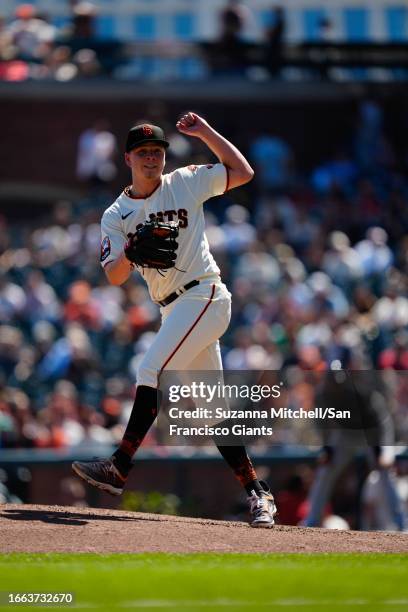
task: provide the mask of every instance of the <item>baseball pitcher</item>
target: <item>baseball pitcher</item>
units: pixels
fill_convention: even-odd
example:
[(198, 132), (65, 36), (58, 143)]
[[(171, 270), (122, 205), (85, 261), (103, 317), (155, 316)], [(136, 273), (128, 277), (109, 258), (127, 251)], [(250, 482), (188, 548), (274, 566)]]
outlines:
[[(75, 473), (90, 484), (117, 496), (121, 494), (132, 466), (132, 459), (157, 415), (160, 374), (165, 370), (222, 370), (219, 340), (229, 325), (231, 310), (231, 295), (221, 280), (219, 268), (210, 252), (204, 226), (203, 201), (249, 182), (253, 176), (253, 170), (240, 151), (195, 113), (188, 112), (177, 123), (177, 129), (186, 136), (200, 138), (220, 161), (216, 164), (192, 165), (164, 174), (166, 150), (169, 145), (161, 128), (151, 124), (137, 125), (130, 129), (126, 143), (125, 162), (131, 171), (132, 182), (105, 212), (102, 219), (101, 264), (110, 283), (121, 286), (135, 270), (142, 274), (147, 284), (151, 299), (161, 307), (161, 326), (153, 343), (142, 359), (137, 374), (137, 388), (133, 409), (121, 444), (110, 458), (91, 462), (74, 462), (72, 467)], [(221, 446), (217, 447), (247, 492), (252, 527), (273, 527), (276, 510), (273, 496), (265, 482), (259, 480), (244, 446)]]

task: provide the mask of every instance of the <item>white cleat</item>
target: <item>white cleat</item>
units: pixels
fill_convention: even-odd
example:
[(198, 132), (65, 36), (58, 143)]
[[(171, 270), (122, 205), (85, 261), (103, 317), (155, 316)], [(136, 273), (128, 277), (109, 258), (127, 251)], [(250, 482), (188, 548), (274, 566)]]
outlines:
[(269, 528), (275, 525), (274, 517), (277, 511), (273, 496), (265, 483), (261, 480), (261, 484), (264, 490), (262, 493), (258, 494), (254, 491), (252, 491), (252, 495), (248, 497), (248, 500), (251, 518), (250, 522), (250, 526), (256, 528)]

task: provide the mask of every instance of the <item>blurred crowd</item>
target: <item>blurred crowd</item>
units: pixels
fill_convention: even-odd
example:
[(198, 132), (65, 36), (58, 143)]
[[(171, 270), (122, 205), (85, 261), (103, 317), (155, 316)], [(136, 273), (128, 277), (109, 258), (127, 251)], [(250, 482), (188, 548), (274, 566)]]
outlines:
[[(292, 148), (274, 133), (257, 134), (248, 145), (248, 156), (256, 171), (254, 182), (205, 204), (208, 239), (225, 281), (233, 295), (232, 323), (222, 340), (224, 367), (233, 370), (277, 369), (288, 366), (317, 371), (327, 368), (375, 369), (406, 370), (408, 366), (408, 183), (404, 172), (406, 163), (385, 136), (381, 106), (368, 100), (360, 108), (357, 126), (342, 149), (323, 161), (307, 175), (300, 174)], [(39, 221), (14, 224), (0, 218), (0, 447), (62, 447), (116, 442), (120, 439), (133, 402), (138, 361), (149, 346), (159, 325), (159, 308), (149, 300), (145, 284), (137, 272), (123, 287), (109, 286), (99, 264), (100, 218), (109, 198), (99, 200), (91, 188), (89, 198), (76, 202), (58, 202), (48, 217)], [(207, 161), (200, 146), (177, 135), (172, 143), (179, 156), (169, 161), (170, 166)], [(400, 439), (407, 440), (407, 395), (404, 377), (398, 377), (397, 407)], [(145, 444), (156, 443), (152, 432)]]
[[(106, 12), (109, 7), (87, 0), (69, 0), (67, 14), (54, 13), (51, 6), (48, 13), (29, 3), (17, 5), (13, 15), (0, 15), (0, 80), (16, 82), (29, 80), (62, 82), (109, 77), (126, 80), (182, 78), (231, 77), (237, 76), (259, 81), (282, 77), (292, 79), (355, 79), (355, 74), (349, 68), (355, 64), (355, 58), (350, 62), (341, 50), (325, 49), (323, 45), (357, 41), (375, 42), (376, 36), (368, 39), (362, 20), (355, 23), (353, 32), (343, 32), (341, 13), (334, 22), (324, 10), (293, 16), (294, 8), (270, 4), (270, 8), (257, 10), (241, 0), (226, 0), (220, 8), (209, 7), (208, 11), (215, 11), (210, 27), (201, 31), (201, 25), (192, 14), (180, 14), (173, 5), (166, 17), (169, 23), (160, 23), (160, 12), (140, 13), (127, 6), (128, 15)], [(393, 71), (391, 79), (406, 78), (402, 57), (391, 53), (393, 65), (401, 69)], [(379, 55), (377, 50), (368, 63), (361, 55), (362, 65), (388, 65), (387, 56)], [(308, 52), (302, 43), (320, 43), (320, 48)], [(375, 71), (370, 73), (371, 80), (379, 78)], [(366, 78), (360, 69), (358, 79)], [(293, 28), (294, 22), (299, 23), (299, 28)]]
[(10, 81), (41, 80), (53, 80), (64, 82), (80, 79), (89, 79), (108, 75), (124, 61), (122, 42), (112, 39), (102, 39), (96, 32), (96, 19), (98, 12), (97, 5), (87, 1), (72, 1), (70, 4), (71, 14), (60, 28), (56, 26), (49, 15), (40, 11), (32, 4), (22, 4), (17, 7), (13, 19), (9, 22), (0, 15), (0, 80)]
[[(26, 3), (18, 5), (12, 18), (8, 20), (0, 16), (0, 80), (11, 81), (40, 80), (54, 80), (62, 82), (110, 76), (118, 78), (138, 78), (141, 70), (139, 52), (132, 47), (132, 42), (144, 42), (135, 35), (134, 41), (124, 40), (101, 36), (98, 27), (100, 12), (98, 5), (87, 0), (71, 0), (70, 5), (71, 14), (63, 20), (65, 24), (57, 26), (52, 16), (38, 10), (35, 5)], [(284, 31), (284, 13), (282, 8), (271, 9), (270, 23), (260, 35), (257, 31), (255, 15), (243, 2), (234, 0), (228, 0), (218, 14), (217, 35), (210, 52), (200, 53), (199, 46), (189, 49), (189, 54), (202, 58), (204, 64), (215, 74), (244, 75), (249, 65), (260, 63), (265, 65), (273, 76), (279, 71)], [(248, 39), (264, 43), (264, 57), (260, 60), (256, 58), (251, 60), (246, 43)], [(166, 53), (166, 45), (155, 45), (156, 58), (170, 59), (177, 56), (177, 40), (173, 50)]]

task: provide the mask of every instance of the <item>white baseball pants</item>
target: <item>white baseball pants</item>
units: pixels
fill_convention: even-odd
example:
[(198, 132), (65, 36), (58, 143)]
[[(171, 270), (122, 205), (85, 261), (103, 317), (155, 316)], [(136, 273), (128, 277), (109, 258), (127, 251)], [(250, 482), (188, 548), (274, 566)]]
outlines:
[(222, 370), (222, 363), (219, 343), (218, 339), (223, 335), (228, 327), (231, 316), (231, 295), (223, 283), (206, 281), (201, 281), (199, 285), (187, 291), (167, 306), (161, 308), (162, 324), (152, 344), (139, 365), (137, 375), (137, 384), (157, 388), (160, 373), (165, 370), (181, 371), (188, 370)]

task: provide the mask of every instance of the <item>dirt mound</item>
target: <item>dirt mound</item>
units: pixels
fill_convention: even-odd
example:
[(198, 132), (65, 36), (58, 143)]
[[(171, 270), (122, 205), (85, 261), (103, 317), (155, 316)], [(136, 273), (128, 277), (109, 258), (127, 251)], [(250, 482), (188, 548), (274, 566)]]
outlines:
[(303, 552), (307, 553), (320, 552), (408, 552), (408, 534), (376, 532), (337, 531), (283, 526), (277, 526), (272, 529), (251, 529), (246, 523), (145, 514), (103, 509), (51, 506), (17, 505), (0, 505), (0, 552), (91, 552), (96, 553), (179, 552)]

